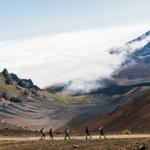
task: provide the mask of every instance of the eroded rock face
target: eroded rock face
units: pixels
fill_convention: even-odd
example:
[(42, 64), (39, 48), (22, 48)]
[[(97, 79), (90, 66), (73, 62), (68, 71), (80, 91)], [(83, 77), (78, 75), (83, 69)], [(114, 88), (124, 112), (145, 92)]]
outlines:
[(30, 79), (22, 79), (18, 78), (18, 76), (12, 73), (10, 75), (12, 80), (14, 81), (20, 86), (24, 88), (26, 88), (30, 90), (31, 89), (40, 90), (40, 88), (38, 86), (34, 85), (33, 81)]
[(40, 88), (38, 86), (34, 85), (34, 84), (31, 79), (20, 79), (17, 75), (12, 73), (10, 75), (7, 69), (4, 69), (2, 73), (5, 79), (6, 84), (10, 84), (9, 85), (13, 83), (14, 82), (18, 84), (16, 85), (18, 85), (29, 90), (33, 89), (36, 90), (40, 90)]
[(3, 73), (4, 77), (7, 77), (9, 74), (6, 68), (5, 68), (2, 73)]
[[(34, 85), (34, 84), (31, 79), (20, 79), (16, 74), (10, 73), (9, 73), (7, 69), (4, 69), (0, 75), (1, 75), (3, 82), (4, 82), (7, 84), (6, 87), (7, 90), (7, 86), (8, 84), (10, 87), (11, 88), (11, 85), (14, 89), (16, 86), (16, 90), (19, 90), (21, 94), (21, 96), (26, 97), (28, 97), (30, 93), (34, 95), (32, 96), (37, 96), (38, 98), (38, 92), (40, 89), (38, 86)], [(13, 97), (15, 96), (10, 92), (2, 88), (1, 90), (0, 88), (0, 98), (5, 100), (9, 102), (17, 103), (21, 103), (22, 102), (22, 98), (21, 100), (18, 96)]]
[(40, 88), (33, 84), (32, 80), (30, 79), (19, 79), (18, 81), (18, 85), (25, 88), (30, 89), (40, 90)]
[(7, 69), (4, 69), (2, 73), (5, 79), (6, 84), (12, 84), (11, 76), (10, 75)]

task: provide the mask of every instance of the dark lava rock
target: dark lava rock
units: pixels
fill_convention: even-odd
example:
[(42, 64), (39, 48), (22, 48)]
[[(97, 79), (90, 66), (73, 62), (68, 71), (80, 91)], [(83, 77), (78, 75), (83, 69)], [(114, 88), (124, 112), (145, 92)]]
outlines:
[(29, 90), (33, 89), (36, 90), (40, 90), (40, 88), (38, 86), (34, 85), (34, 84), (31, 79), (20, 79), (17, 75), (13, 73), (9, 74), (8, 70), (6, 69), (4, 69), (2, 73), (5, 79), (6, 84), (12, 84), (14, 82), (18, 84), (16, 85), (20, 85), (18, 86), (25, 88)]
[(12, 73), (10, 75), (12, 80), (17, 81), (15, 82), (19, 82), (19, 80), (20, 80), (16, 74)]
[(5, 79), (6, 84), (12, 84), (12, 82), (9, 72), (8, 73), (7, 69), (4, 69), (2, 73)]
[(4, 98), (5, 100), (9, 100), (10, 98), (10, 96), (5, 92), (0, 92), (0, 98)]
[(37, 86), (35, 85), (34, 84), (31, 79), (20, 79), (16, 76), (13, 74), (13, 80), (15, 80), (18, 84), (20, 86), (24, 88), (31, 89), (39, 90), (41, 89)]
[(10, 101), (16, 103), (21, 103), (22, 101), (22, 100), (16, 97), (12, 97), (11, 96)]
[(2, 73), (3, 73), (3, 76), (6, 77), (9, 75), (8, 70), (5, 68)]
[(144, 144), (143, 144), (139, 146), (138, 149), (139, 150), (146, 150), (146, 148)]

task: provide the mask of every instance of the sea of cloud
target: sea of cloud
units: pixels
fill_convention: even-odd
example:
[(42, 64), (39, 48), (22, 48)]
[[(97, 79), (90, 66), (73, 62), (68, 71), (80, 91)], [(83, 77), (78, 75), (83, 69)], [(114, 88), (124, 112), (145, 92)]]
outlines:
[[(16, 73), (19, 77), (24, 78), (30, 78), (38, 85), (43, 88), (55, 84), (62, 83), (66, 83), (72, 81), (70, 85), (66, 90), (75, 91), (83, 91), (87, 92), (98, 87), (95, 81), (100, 79), (107, 78), (111, 77), (112, 73), (119, 67), (126, 57), (126, 53), (121, 53), (117, 55), (111, 55), (108, 50), (113, 47), (123, 47), (125, 43), (135, 38), (140, 35), (149, 30), (149, 24), (138, 24), (136, 25), (115, 26), (109, 27), (99, 27), (92, 29), (60, 33), (55, 34), (37, 37), (33, 37), (0, 41), (0, 69), (7, 68), (11, 72)], [(143, 46), (143, 42), (137, 43), (138, 47)], [(131, 51), (135, 50), (137, 46), (133, 45)]]

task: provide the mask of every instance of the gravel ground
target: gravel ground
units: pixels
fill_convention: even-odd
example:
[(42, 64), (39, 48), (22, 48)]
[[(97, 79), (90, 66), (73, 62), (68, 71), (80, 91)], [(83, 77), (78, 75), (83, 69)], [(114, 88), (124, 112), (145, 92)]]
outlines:
[[(32, 140), (20, 141), (14, 140), (16, 141), (10, 140), (1, 140), (0, 143), (0, 150), (71, 150), (75, 149), (82, 150), (139, 150), (140, 147), (144, 147), (147, 149), (145, 150), (150, 150), (150, 138), (124, 138), (126, 139), (120, 138), (117, 139), (113, 138), (115, 139), (111, 139), (103, 140), (95, 139), (83, 140), (85, 139), (79, 140), (78, 139), (74, 140), (67, 141), (61, 140), (53, 140), (55, 141), (47, 140)], [(143, 150), (145, 149), (140, 149)]]

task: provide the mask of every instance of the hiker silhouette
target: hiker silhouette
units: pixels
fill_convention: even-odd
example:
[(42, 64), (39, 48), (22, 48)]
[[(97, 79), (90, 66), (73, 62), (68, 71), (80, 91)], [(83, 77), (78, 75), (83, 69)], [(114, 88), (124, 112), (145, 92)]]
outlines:
[(65, 139), (66, 141), (68, 136), (69, 140), (71, 139), (70, 136), (70, 132), (68, 127), (66, 127), (64, 131), (65, 136), (64, 140)]
[(53, 141), (53, 131), (52, 127), (49, 131), (49, 139), (50, 137)]
[(103, 130), (103, 127), (100, 127), (99, 130), (100, 140), (103, 135), (104, 139), (106, 139), (106, 137)]
[(88, 126), (85, 128), (86, 138), (87, 140), (89, 136), (91, 138), (92, 138), (90, 134), (90, 132)]
[(40, 131), (41, 135), (41, 140), (44, 139), (45, 139), (45, 134), (44, 129), (43, 127)]

